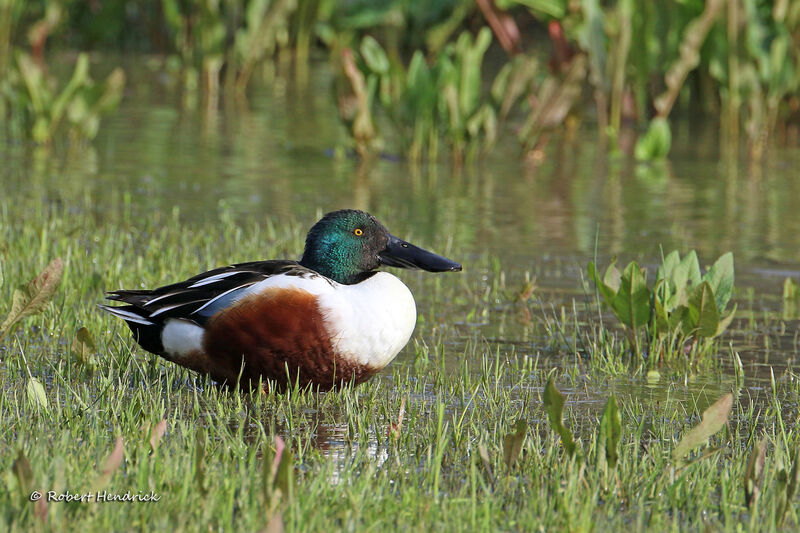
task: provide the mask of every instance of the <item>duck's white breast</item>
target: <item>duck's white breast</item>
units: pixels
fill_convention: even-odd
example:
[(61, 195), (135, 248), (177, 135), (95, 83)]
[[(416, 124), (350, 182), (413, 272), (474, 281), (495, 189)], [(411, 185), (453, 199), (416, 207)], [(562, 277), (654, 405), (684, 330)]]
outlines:
[(337, 355), (356, 363), (380, 369), (386, 366), (408, 342), (416, 324), (416, 306), (410, 290), (396, 277), (386, 272), (378, 272), (366, 280), (354, 285), (337, 285), (335, 291), (327, 292), (318, 296), (319, 306), (331, 335), (334, 349)]
[[(386, 366), (408, 342), (416, 324), (416, 306), (410, 290), (396, 277), (386, 272), (377, 272), (365, 281), (352, 285), (339, 284), (319, 275), (301, 276), (287, 274), (272, 276), (241, 291), (233, 301), (270, 289), (283, 288), (301, 289), (316, 296), (320, 312), (332, 342), (334, 354), (356, 364), (365, 365), (377, 370)], [(183, 357), (195, 350), (202, 350), (203, 329), (185, 320), (169, 319), (163, 331), (162, 340), (166, 352), (176, 359)]]

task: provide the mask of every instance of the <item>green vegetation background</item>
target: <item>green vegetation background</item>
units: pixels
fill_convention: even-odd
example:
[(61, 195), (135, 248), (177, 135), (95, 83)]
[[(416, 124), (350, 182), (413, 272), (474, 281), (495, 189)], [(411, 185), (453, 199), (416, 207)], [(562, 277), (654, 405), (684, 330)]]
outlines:
[[(676, 109), (704, 115), (720, 124), (724, 145), (737, 153), (742, 142), (757, 161), (771, 141), (793, 138), (800, 115), (800, 3), (784, 0), (671, 0), (660, 2), (641, 0), (439, 0), (420, 2), (405, 0), (179, 0), (143, 1), (1, 0), (0, 7), (0, 114), (10, 135), (48, 144), (63, 129), (74, 137), (93, 138), (103, 114), (111, 112), (123, 94), (125, 71), (116, 68), (105, 81), (92, 81), (86, 56), (79, 55), (71, 79), (59, 64), (62, 50), (99, 52), (110, 58), (135, 53), (167, 58), (162, 67), (179, 74), (188, 103), (204, 99), (209, 106), (218, 106), (220, 98), (245, 98), (253, 74), (274, 61), (292, 61), (301, 82), (311, 61), (329, 61), (337, 75), (331, 97), (336, 99), (341, 119), (350, 135), (349, 147), (364, 157), (390, 148), (413, 160), (448, 153), (456, 163), (479, 154), (505, 132), (519, 139), (521, 154), (535, 154), (549, 131), (574, 127), (583, 120), (596, 124), (611, 153), (621, 149), (644, 161), (663, 159), (670, 150), (670, 118)], [(622, 129), (642, 131), (636, 146), (618, 142)]]

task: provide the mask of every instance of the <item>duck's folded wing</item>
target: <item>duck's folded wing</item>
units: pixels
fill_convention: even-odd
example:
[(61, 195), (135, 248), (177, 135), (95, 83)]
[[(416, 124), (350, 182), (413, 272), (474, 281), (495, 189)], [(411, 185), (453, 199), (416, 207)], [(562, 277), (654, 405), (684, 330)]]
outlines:
[(118, 290), (107, 293), (107, 299), (128, 304), (122, 307), (102, 307), (126, 320), (135, 320), (153, 323), (174, 317), (190, 320), (202, 325), (218, 311), (230, 305), (240, 297), (254, 284), (274, 275), (298, 273), (298, 275), (311, 272), (293, 261), (260, 261), (232, 265), (215, 269), (193, 277), (181, 282), (165, 286), (152, 290)]

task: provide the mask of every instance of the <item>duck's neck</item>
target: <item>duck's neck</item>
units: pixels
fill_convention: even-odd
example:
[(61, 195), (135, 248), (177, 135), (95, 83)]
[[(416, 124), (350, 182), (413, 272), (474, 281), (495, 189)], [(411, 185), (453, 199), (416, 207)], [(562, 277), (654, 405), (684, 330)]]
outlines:
[(371, 277), (376, 272), (364, 272), (356, 268), (347, 266), (352, 263), (347, 260), (348, 258), (333, 254), (327, 254), (321, 258), (315, 254), (311, 254), (305, 253), (299, 263), (303, 266), (312, 270), (338, 283), (346, 285), (353, 285)]

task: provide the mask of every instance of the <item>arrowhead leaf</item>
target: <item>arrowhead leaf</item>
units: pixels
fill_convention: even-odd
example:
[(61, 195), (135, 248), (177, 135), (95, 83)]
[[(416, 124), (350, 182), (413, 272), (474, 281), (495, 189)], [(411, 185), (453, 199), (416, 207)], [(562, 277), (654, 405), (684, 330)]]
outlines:
[(718, 311), (721, 313), (725, 308), (732, 294), (734, 283), (734, 269), (733, 254), (729, 252), (720, 257), (708, 271), (703, 279), (707, 281), (713, 290), (715, 297)]
[(556, 388), (551, 378), (546, 385), (544, 393), (544, 404), (552, 430), (559, 435), (562, 443), (569, 455), (573, 457), (576, 446), (571, 433), (564, 425), (562, 421), (565, 398)]
[(91, 367), (94, 365), (94, 355), (97, 350), (89, 331), (85, 327), (81, 327), (76, 333), (76, 335), (71, 345), (70, 349), (73, 354), (81, 364)]
[(387, 55), (379, 43), (372, 37), (368, 35), (363, 38), (360, 48), (360, 51), (363, 58), (368, 67), (374, 72), (378, 74), (384, 74), (388, 73), (390, 64)]
[(61, 280), (63, 273), (63, 262), (60, 258), (56, 258), (48, 264), (42, 272), (25, 286), (14, 291), (12, 298), (12, 304), (11, 309), (4, 321), (0, 326), (0, 338), (6, 335), (21, 320), (26, 317), (42, 311), (54, 294)]
[(716, 302), (713, 291), (708, 282), (704, 282), (693, 291), (689, 304), (689, 313), (691, 329), (695, 331), (698, 336), (709, 338), (716, 335), (719, 323), (719, 316)]
[(662, 299), (659, 295), (664, 293), (668, 282), (662, 279), (658, 281), (656, 287), (654, 288), (653, 309), (655, 320), (656, 333), (659, 334), (667, 333), (670, 329), (670, 317), (662, 303)]
[(647, 287), (644, 276), (640, 268), (635, 262), (630, 262), (622, 274), (619, 289), (614, 299), (613, 310), (621, 322), (634, 330), (648, 322), (650, 318), (650, 292)]
[(616, 260), (610, 264), (605, 273), (604, 278), (604, 282), (616, 293), (619, 289), (621, 281), (621, 275), (619, 271), (616, 267)]
[(167, 425), (166, 419), (161, 419), (152, 429), (150, 433), (150, 437), (149, 442), (152, 450), (156, 451), (160, 443), (162, 438), (166, 431)]
[(616, 466), (619, 456), (619, 444), (621, 437), (621, 417), (614, 393), (613, 393), (608, 400), (601, 419), (600, 424), (598, 450), (598, 460), (603, 461), (612, 468)]
[(596, 285), (605, 302), (610, 306), (612, 305), (614, 298), (616, 294), (616, 290), (609, 286), (602, 280), (600, 278), (594, 262), (590, 262), (588, 266), (588, 274), (590, 278)]
[(708, 438), (715, 434), (723, 427), (727, 420), (733, 404), (733, 395), (729, 393), (723, 396), (716, 402), (703, 412), (702, 419), (700, 423), (689, 431), (681, 440), (673, 452), (673, 459), (678, 462), (693, 449), (707, 442)]
[(503, 447), (504, 461), (507, 467), (510, 468), (514, 465), (520, 454), (528, 427), (527, 423), (524, 420), (520, 419), (515, 424), (516, 431), (507, 435), (503, 438)]
[(45, 389), (40, 381), (36, 377), (31, 377), (27, 380), (26, 389), (27, 397), (31, 404), (39, 408), (46, 409), (48, 406), (48, 402)]
[(12, 466), (14, 474), (17, 478), (19, 484), (26, 498), (28, 497), (33, 483), (33, 474), (31, 466), (23, 450), (20, 449), (17, 457)]
[(751, 508), (758, 499), (760, 494), (762, 481), (763, 481), (767, 441), (766, 437), (762, 437), (753, 450), (748, 461), (744, 476), (744, 484), (745, 498), (747, 506)]
[(731, 323), (738, 308), (738, 304), (735, 304), (733, 308), (729, 314), (725, 317), (719, 321), (718, 327), (716, 332), (714, 336), (720, 335)]
[(122, 462), (124, 455), (124, 446), (122, 437), (120, 435), (115, 442), (115, 446), (113, 450), (106, 460), (100, 475), (95, 481), (93, 487), (93, 492), (96, 492), (104, 488), (109, 482), (114, 472), (118, 469)]
[(699, 285), (702, 279), (699, 265), (699, 261), (696, 252), (692, 249), (684, 258), (681, 263), (687, 270), (687, 279), (694, 288)]

